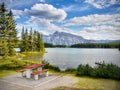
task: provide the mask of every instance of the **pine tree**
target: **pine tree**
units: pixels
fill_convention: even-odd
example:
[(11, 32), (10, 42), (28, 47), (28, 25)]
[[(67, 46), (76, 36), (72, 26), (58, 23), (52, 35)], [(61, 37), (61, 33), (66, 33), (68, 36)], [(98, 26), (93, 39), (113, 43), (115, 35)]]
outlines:
[(25, 47), (24, 48), (26, 53), (29, 49), (28, 45), (29, 47), (28, 38), (28, 30), (26, 28), (25, 32), (24, 36), (25, 35), (24, 41), (24, 45)]
[(42, 38), (42, 34), (38, 33), (40, 32), (34, 31), (33, 33), (32, 29), (32, 27), (29, 33), (27, 29), (25, 30), (27, 31), (24, 31), (24, 27), (23, 27), (21, 35), (21, 42), (20, 49), (21, 47), (21, 52), (25, 52), (30, 51), (35, 52), (35, 51), (44, 53), (45, 52), (44, 43)]
[(24, 42), (25, 38), (25, 31), (23, 26), (21, 36), (21, 41), (20, 46), (21, 52), (24, 52), (25, 50), (25, 46), (24, 48), (25, 40)]
[(15, 55), (15, 51), (14, 48), (17, 43), (17, 32), (14, 19), (13, 20), (13, 15), (11, 9), (9, 13), (8, 13), (6, 8), (3, 2), (1, 6), (0, 4), (0, 34), (2, 37), (2, 45), (1, 49), (0, 49), (3, 54), (5, 55), (5, 57), (9, 55), (12, 56), (10, 55)]
[(40, 52), (44, 53), (45, 51), (44, 42), (42, 37), (43, 37), (41, 33), (40, 35)]
[(29, 43), (28, 41), (29, 45), (29, 51), (33, 51), (34, 49), (34, 45), (33, 36), (33, 32), (32, 27), (29, 34), (29, 40), (28, 38)]
[(41, 35), (38, 31), (37, 34), (37, 51), (41, 52), (45, 52), (43, 39), (42, 38), (42, 33)]
[(38, 31), (34, 30), (33, 39), (34, 43), (33, 41), (33, 48), (34, 46), (33, 51), (37, 51), (37, 32)]
[(14, 19), (13, 18), (13, 14), (11, 10), (10, 11), (7, 16), (8, 16), (8, 34), (9, 32), (8, 37), (8, 43), (9, 55), (12, 56), (10, 55), (15, 55), (15, 53), (16, 53), (14, 48), (16, 45), (18, 40), (17, 39), (17, 32)]
[(8, 26), (8, 20), (6, 14), (7, 11), (5, 6), (3, 2), (2, 5), (0, 7), (0, 35), (2, 35), (2, 45), (1, 49), (2, 51), (1, 52), (6, 56), (4, 57), (8, 56), (8, 51), (9, 53), (8, 49), (7, 44), (8, 46), (7, 40), (8, 30), (7, 32)]

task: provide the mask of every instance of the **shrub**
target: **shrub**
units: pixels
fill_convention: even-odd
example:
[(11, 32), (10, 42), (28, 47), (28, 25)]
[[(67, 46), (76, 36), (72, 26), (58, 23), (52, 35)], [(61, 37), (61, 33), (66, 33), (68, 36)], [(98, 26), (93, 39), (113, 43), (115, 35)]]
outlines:
[(89, 76), (97, 78), (108, 78), (113, 79), (120, 80), (120, 67), (118, 67), (118, 66), (111, 63), (112, 64), (107, 64), (103, 63), (105, 64), (98, 64), (98, 66), (93, 68), (88, 65), (89, 64), (83, 65), (79, 65), (77, 69), (76, 74), (78, 76)]
[(92, 66), (91, 68), (88, 64), (84, 65), (80, 65), (78, 66), (76, 75), (79, 76), (85, 76), (83, 75), (87, 76), (90, 76), (93, 69), (92, 70)]
[(5, 69), (9, 70), (13, 69), (14, 70), (23, 68), (23, 66), (34, 64), (39, 63), (37, 62), (25, 60), (21, 60), (6, 58), (8, 59), (0, 60), (1, 64), (0, 62), (0, 68), (1, 70)]
[(68, 68), (64, 71), (71, 74), (76, 73), (76, 69), (74, 68)]
[(103, 66), (99, 66), (95, 68), (94, 69), (92, 73), (91, 71), (91, 76), (94, 77), (107, 78), (115, 79), (120, 80), (120, 68), (118, 66), (111, 63), (112, 64), (107, 64)]
[(44, 60), (41, 62), (46, 65), (42, 68), (45, 69), (49, 69), (59, 72), (61, 71), (58, 66), (54, 66), (49, 63), (48, 61)]

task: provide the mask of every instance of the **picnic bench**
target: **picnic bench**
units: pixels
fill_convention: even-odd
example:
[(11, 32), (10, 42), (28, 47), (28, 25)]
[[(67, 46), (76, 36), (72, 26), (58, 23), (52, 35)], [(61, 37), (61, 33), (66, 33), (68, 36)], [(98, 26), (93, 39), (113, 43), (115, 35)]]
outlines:
[(38, 78), (40, 74), (41, 75), (43, 73), (45, 73), (45, 76), (48, 76), (48, 72), (49, 70), (48, 69), (42, 70), (42, 67), (46, 64), (35, 64), (31, 65), (22, 67), (25, 69), (23, 70), (17, 70), (17, 72), (20, 72), (20, 76), (23, 77), (24, 75), (24, 71), (25, 73), (26, 78), (31, 78), (31, 75), (33, 75), (35, 80), (36, 80), (40, 79)]

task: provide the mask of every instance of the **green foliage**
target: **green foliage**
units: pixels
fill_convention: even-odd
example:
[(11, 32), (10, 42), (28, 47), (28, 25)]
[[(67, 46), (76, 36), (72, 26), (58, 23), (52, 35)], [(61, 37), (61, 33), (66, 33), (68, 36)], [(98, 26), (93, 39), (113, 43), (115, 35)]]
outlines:
[(9, 58), (7, 58), (3, 60), (0, 60), (1, 64), (0, 62), (0, 70), (4, 70), (2, 69), (7, 70), (14, 70), (23, 68), (23, 66), (30, 65), (38, 63), (38, 62), (31, 61), (25, 60), (20, 60)]
[(13, 15), (11, 10), (10, 9), (9, 13), (5, 6), (3, 2), (1, 6), (0, 4), (0, 33), (1, 37), (0, 38), (1, 38), (0, 45), (0, 54), (4, 55), (5, 57), (10, 56), (12, 56), (16, 54), (14, 48), (16, 46), (17, 42), (17, 32), (14, 19), (13, 20)]
[(75, 74), (76, 73), (76, 69), (74, 68), (68, 68), (64, 71), (67, 73), (73, 74), (74, 73)]
[(99, 78), (109, 78), (113, 79), (120, 80), (120, 67), (116, 66), (118, 65), (111, 64), (107, 64), (103, 63), (105, 64), (100, 64), (96, 67), (93, 68), (88, 65), (89, 64), (83, 65), (79, 65), (77, 69), (76, 75), (79, 76), (89, 76)]
[(76, 75), (79, 76), (90, 76), (91, 73), (93, 69), (92, 70), (92, 66), (91, 68), (87, 63), (86, 65), (82, 65), (80, 64), (77, 69), (77, 71)]
[(50, 43), (44, 43), (45, 47), (48, 47), (46, 48), (51, 47), (57, 47), (64, 48), (68, 46), (64, 45), (54, 45)]
[(35, 31), (33, 32), (31, 27), (30, 34), (26, 28), (26, 32), (24, 29), (24, 27), (23, 27), (21, 35), (21, 42), (20, 46), (21, 52), (29, 52), (27, 51), (32, 52), (37, 52), (35, 51), (39, 52), (43, 52), (44, 53), (45, 52), (44, 43), (42, 38), (42, 34), (38, 33), (40, 32)]
[(48, 61), (44, 60), (41, 62), (46, 65), (42, 68), (46, 69), (50, 69), (58, 72), (62, 71), (59, 69), (59, 67), (51, 65)]
[(89, 43), (75, 44), (70, 46), (70, 47), (75, 48), (120, 48), (120, 42), (116, 42), (118, 43)]
[(101, 65), (95, 68), (94, 69), (92, 73), (91, 72), (91, 76), (95, 77), (104, 78), (108, 78), (120, 80), (120, 68), (117, 66), (113, 64), (109, 64), (105, 65), (101, 66)]
[(48, 48), (49, 47), (54, 47), (53, 44), (48, 43), (44, 43), (44, 46)]

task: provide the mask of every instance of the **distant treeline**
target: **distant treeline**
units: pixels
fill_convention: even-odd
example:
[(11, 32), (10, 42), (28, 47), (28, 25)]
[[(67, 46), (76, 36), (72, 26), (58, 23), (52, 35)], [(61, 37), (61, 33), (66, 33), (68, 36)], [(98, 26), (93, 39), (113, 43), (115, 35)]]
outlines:
[(75, 44), (70, 46), (70, 47), (75, 48), (120, 48), (120, 42), (116, 42), (118, 43), (91, 43), (79, 44)]
[(50, 43), (44, 43), (44, 46), (48, 48), (51, 47), (68, 47), (65, 45), (54, 45)]
[(62, 45), (54, 45), (49, 43), (45, 43), (45, 47), (64, 47), (77, 48), (119, 48), (120, 50), (120, 42), (115, 42), (111, 43), (85, 43), (75, 44), (70, 46)]

